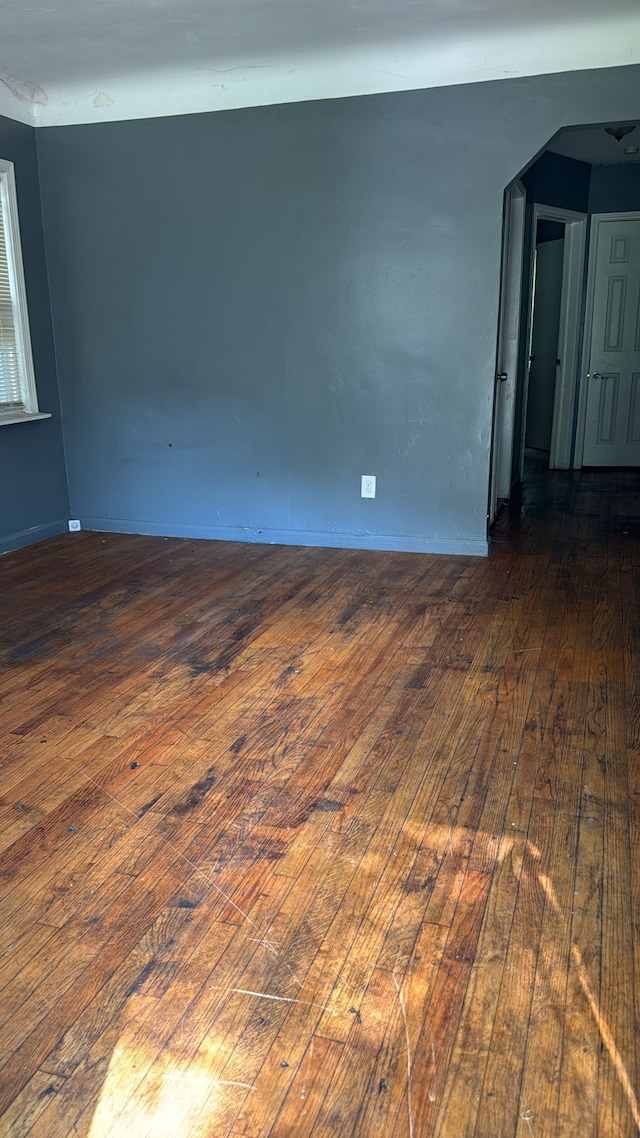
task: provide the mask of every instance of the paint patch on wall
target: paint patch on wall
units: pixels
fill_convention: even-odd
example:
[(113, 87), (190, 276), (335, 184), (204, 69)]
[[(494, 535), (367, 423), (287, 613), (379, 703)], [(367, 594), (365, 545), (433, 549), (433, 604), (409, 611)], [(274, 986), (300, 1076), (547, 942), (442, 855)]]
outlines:
[(115, 100), (107, 94), (103, 92), (100, 92), (93, 97), (93, 106), (97, 108), (107, 108), (111, 107), (115, 104)]

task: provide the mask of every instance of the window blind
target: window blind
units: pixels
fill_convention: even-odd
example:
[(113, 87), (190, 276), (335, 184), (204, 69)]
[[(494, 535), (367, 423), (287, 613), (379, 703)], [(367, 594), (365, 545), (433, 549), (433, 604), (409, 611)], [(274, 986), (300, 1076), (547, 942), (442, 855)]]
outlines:
[(14, 316), (14, 303), (12, 295), (6, 235), (6, 214), (4, 193), (0, 192), (0, 404), (6, 409), (20, 409), (23, 405), (20, 360)]

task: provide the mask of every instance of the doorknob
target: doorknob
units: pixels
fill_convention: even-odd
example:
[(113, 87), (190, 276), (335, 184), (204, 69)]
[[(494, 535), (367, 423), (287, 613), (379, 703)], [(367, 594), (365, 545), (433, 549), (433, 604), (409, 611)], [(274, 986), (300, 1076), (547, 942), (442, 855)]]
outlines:
[(505, 372), (499, 372), (501, 373), (497, 373), (496, 378), (498, 381), (505, 382), (508, 380), (508, 374)]
[(587, 376), (587, 378), (599, 379), (603, 379), (604, 377), (602, 373), (596, 371)]

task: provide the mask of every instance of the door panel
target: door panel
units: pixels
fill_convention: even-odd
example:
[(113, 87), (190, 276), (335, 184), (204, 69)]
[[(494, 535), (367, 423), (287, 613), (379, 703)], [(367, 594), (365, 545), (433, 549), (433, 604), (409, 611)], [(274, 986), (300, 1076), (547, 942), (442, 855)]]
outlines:
[(598, 385), (598, 394), (599, 398), (598, 407), (597, 432), (596, 436), (598, 445), (615, 445), (615, 435), (619, 382), (619, 374), (603, 375)]
[(627, 281), (625, 277), (608, 276), (608, 290), (603, 349), (607, 353), (622, 350)]
[(583, 464), (591, 466), (634, 466), (640, 464), (640, 219), (620, 219), (597, 222), (593, 257), (593, 311), (589, 352)]
[(629, 421), (628, 442), (632, 444), (640, 444), (640, 372), (635, 372), (632, 377), (631, 411)]

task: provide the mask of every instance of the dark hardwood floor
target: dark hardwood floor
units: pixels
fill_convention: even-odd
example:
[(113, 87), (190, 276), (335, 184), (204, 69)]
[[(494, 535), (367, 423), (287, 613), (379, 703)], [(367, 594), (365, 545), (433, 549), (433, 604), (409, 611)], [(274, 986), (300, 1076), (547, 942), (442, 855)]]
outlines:
[(3, 1136), (163, 1138), (385, 1136), (472, 1138), (629, 1138), (639, 1131), (640, 701), (638, 696), (640, 472), (545, 472), (537, 466), (522, 498), (500, 516), (488, 560), (229, 544), (88, 533), (64, 536), (2, 558), (0, 925), (0, 1132)]

